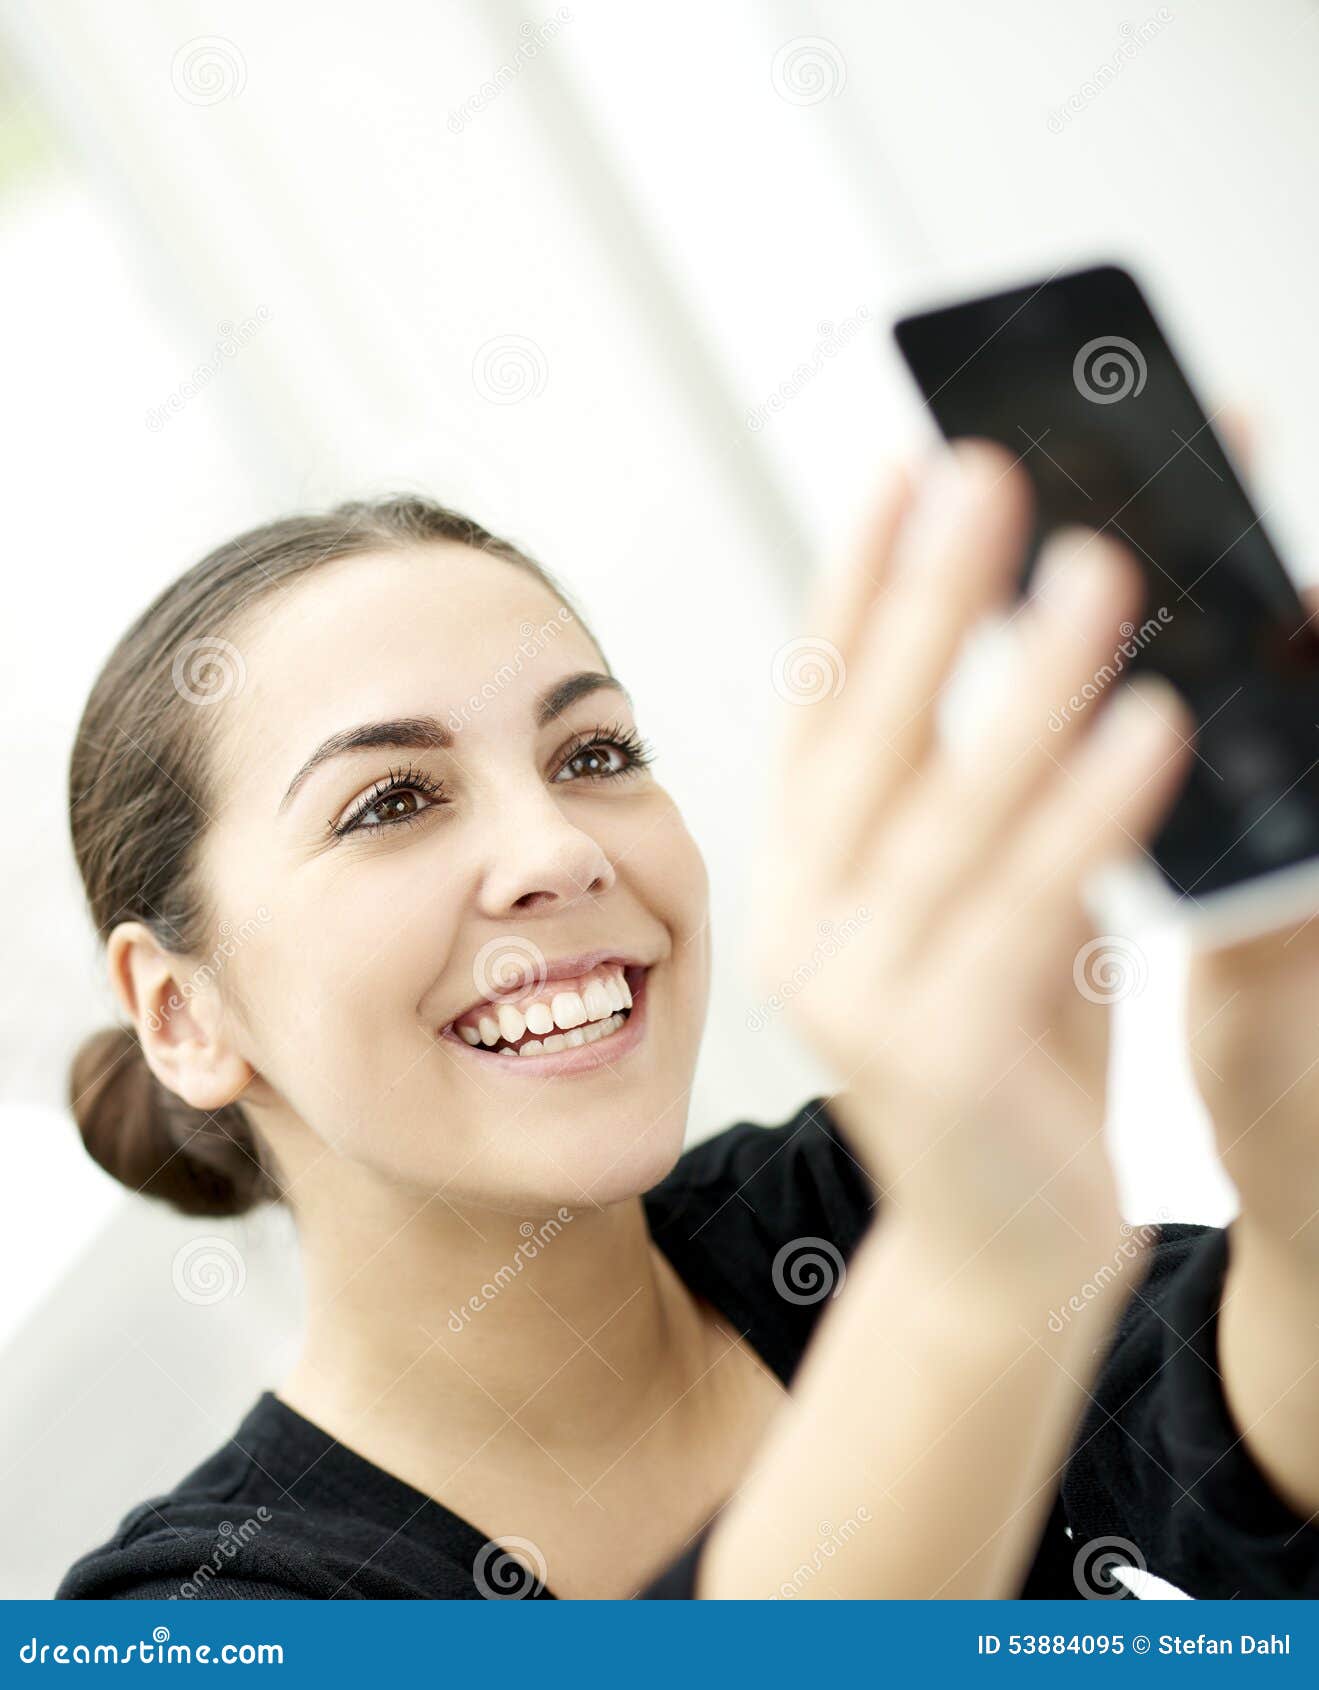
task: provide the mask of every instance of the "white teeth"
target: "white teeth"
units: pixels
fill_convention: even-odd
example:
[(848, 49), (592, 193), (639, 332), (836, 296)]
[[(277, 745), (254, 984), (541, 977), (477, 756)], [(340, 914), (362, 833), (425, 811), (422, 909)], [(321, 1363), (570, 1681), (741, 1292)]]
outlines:
[(624, 1016), (616, 1013), (602, 1021), (589, 1024), (581, 1028), (555, 1034), (543, 1040), (529, 1039), (517, 1049), (507, 1045), (500, 1046), (498, 1054), (525, 1056), (553, 1053), (557, 1051), (595, 1042), (617, 1031), (624, 1023)]
[(580, 1026), (589, 1018), (580, 994), (575, 991), (568, 991), (555, 994), (550, 1005), (555, 1023), (559, 1028), (568, 1029)]
[(527, 1030), (539, 1036), (552, 1032), (554, 1023), (552, 1014), (548, 1005), (543, 1002), (535, 1002), (526, 1009), (526, 1022)]
[(497, 1016), (500, 1030), (505, 1040), (514, 1043), (521, 1038), (526, 1030), (527, 1024), (523, 1014), (514, 1006), (507, 1004), (501, 1004), (498, 1009)]
[(519, 1007), (511, 1003), (488, 1004), (478, 1012), (474, 1023), (468, 1020), (454, 1029), (469, 1045), (506, 1048), (529, 1033), (540, 1039), (585, 1027), (589, 1030), (585, 1042), (590, 1042), (596, 1028), (604, 1029), (611, 1018), (632, 1007), (633, 999), (623, 971), (617, 968), (590, 978), (581, 991), (569, 990), (553, 994), (549, 1003), (542, 1000)]

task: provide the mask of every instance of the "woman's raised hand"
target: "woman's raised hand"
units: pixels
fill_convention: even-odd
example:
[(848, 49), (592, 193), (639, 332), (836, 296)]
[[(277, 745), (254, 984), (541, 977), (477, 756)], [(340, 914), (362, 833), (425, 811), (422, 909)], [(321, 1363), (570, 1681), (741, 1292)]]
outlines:
[(940, 700), (968, 634), (988, 612), (1010, 611), (1032, 521), (1029, 479), (1004, 449), (981, 441), (957, 444), (915, 488), (906, 471), (894, 471), (849, 570), (823, 587), (795, 650), (813, 654), (832, 683), (815, 703), (791, 702), (768, 845), (754, 871), (757, 934), (752, 959), (760, 983), (836, 1076), (835, 1109), (893, 1212), (915, 1218), (924, 1236), (946, 1243), (952, 1272), (971, 1260), (1029, 1270), (1047, 1250), (1070, 1262), (1118, 1223), (1111, 1174), (1102, 1143), (1108, 1037), (1103, 948), (1081, 896), (1095, 865), (1142, 846), (1157, 829), (1184, 775), (1194, 720), (1176, 693), (1154, 677), (1112, 684), (1123, 622), (1140, 620), (1143, 591), (1139, 567), (1124, 547), (1086, 529), (1055, 535), (1041, 560), (1040, 587), (1012, 618), (1011, 685), (970, 743), (948, 744), (938, 731)]

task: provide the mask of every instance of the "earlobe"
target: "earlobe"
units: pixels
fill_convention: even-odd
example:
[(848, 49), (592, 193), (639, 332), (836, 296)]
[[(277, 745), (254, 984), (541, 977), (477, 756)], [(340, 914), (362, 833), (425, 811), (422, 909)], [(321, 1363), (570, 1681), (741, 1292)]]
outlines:
[(112, 989), (135, 1027), (144, 1058), (157, 1079), (193, 1108), (213, 1112), (235, 1101), (253, 1079), (253, 1068), (234, 1048), (228, 1036), (223, 1009), (213, 984), (196, 987), (183, 957), (165, 950), (147, 926), (139, 921), (119, 924), (107, 943), (107, 963)]

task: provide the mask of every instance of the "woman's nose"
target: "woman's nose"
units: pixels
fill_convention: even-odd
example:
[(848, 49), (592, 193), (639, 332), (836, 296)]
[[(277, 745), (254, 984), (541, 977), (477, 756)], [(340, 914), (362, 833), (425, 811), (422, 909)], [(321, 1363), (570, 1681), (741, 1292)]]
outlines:
[(600, 842), (565, 817), (553, 799), (543, 806), (497, 817), (492, 821), (493, 837), (481, 897), (483, 912), (498, 920), (512, 913), (531, 913), (569, 905), (583, 899), (598, 897), (612, 886), (617, 875)]

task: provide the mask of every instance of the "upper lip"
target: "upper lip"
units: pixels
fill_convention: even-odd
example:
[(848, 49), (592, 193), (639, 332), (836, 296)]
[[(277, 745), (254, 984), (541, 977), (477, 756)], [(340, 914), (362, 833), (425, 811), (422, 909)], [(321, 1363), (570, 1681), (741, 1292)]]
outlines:
[(502, 1001), (485, 997), (472, 1000), (463, 1008), (456, 1012), (445, 1025), (446, 1030), (471, 1011), (488, 1002), (511, 1001), (528, 991), (537, 990), (553, 981), (577, 978), (590, 972), (606, 961), (615, 963), (622, 967), (639, 967), (648, 968), (651, 964), (633, 953), (607, 948), (554, 959), (547, 959), (543, 967), (537, 967), (533, 975), (517, 991), (510, 990)]

